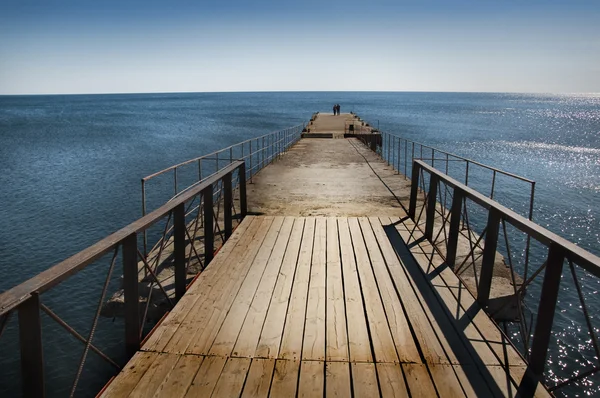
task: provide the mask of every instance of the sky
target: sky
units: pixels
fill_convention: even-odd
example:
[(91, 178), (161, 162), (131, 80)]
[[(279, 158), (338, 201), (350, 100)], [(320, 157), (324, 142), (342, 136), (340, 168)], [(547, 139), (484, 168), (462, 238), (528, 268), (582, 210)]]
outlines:
[(145, 1), (109, 0), (0, 0), (0, 94), (54, 94), (156, 92), (301, 91), (418, 91), (583, 93), (600, 92), (600, 0), (377, 0), (363, 1), (319, 0), (289, 1), (285, 0)]

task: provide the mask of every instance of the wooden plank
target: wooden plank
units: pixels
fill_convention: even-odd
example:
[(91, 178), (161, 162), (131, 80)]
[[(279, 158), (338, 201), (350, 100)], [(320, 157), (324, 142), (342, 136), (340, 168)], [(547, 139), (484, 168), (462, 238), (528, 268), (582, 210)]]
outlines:
[(129, 397), (136, 397), (145, 398), (153, 395), (164, 380), (176, 364), (179, 359), (179, 355), (164, 353), (159, 353), (157, 357), (130, 394)]
[(222, 357), (206, 357), (200, 367), (186, 394), (186, 397), (210, 397), (216, 385), (223, 368), (226, 362), (226, 358)]
[(217, 398), (222, 397), (222, 398), (237, 397), (241, 394), (248, 371), (250, 367), (251, 359), (249, 358), (229, 358), (222, 371), (211, 397)]
[(370, 333), (374, 356), (376, 362), (398, 362), (399, 360), (379, 293), (377, 284), (374, 277), (370, 260), (359, 224), (356, 218), (348, 219), (357, 265), (365, 306)]
[[(466, 396), (475, 398), (484, 396), (488, 397), (497, 396), (503, 396), (500, 394), (493, 394), (488, 385), (475, 366), (471, 365), (452, 365), (454, 370)], [(445, 365), (435, 365), (438, 366), (447, 366)]]
[(428, 398), (437, 396), (436, 390), (425, 365), (423, 364), (402, 364), (402, 366), (411, 397), (416, 398)]
[(308, 301), (306, 311), (306, 317), (302, 355), (302, 360), (323, 360), (325, 356), (325, 335), (326, 323), (325, 325), (326, 299), (326, 218), (317, 218), (316, 220), (310, 281), (308, 295)]
[(215, 280), (210, 280), (205, 287), (206, 294), (205, 299), (197, 304), (185, 321), (185, 325), (173, 338), (167, 348), (175, 352), (184, 352), (202, 337), (207, 335), (216, 327), (221, 327), (215, 324), (223, 312), (222, 306), (226, 306), (239, 290), (259, 249), (274, 221), (273, 217), (265, 217), (254, 235), (247, 238), (229, 258), (233, 265), (229, 267), (230, 271)]
[(298, 398), (308, 397), (323, 397), (325, 384), (324, 375), (324, 362), (320, 361), (302, 361), (300, 368), (300, 375), (298, 391)]
[[(436, 275), (435, 281), (432, 278), (432, 283), (444, 298), (444, 302), (449, 308), (455, 319), (459, 319), (465, 316), (473, 321), (465, 332), (472, 334), (473, 345), (479, 340), (484, 340), (496, 354), (491, 357), (489, 351), (483, 347), (477, 350), (486, 364), (498, 364), (514, 366), (524, 366), (525, 363), (519, 354), (506, 337), (480, 307), (474, 298), (451, 269), (445, 266), (439, 267), (445, 263), (428, 241), (424, 241), (410, 249), (424, 272)], [(414, 224), (411, 220), (407, 220), (397, 225), (396, 229), (405, 233), (414, 229)], [(413, 234), (418, 239), (422, 234), (417, 230)], [(486, 336), (482, 339), (478, 335)]]
[(250, 216), (245, 218), (242, 222), (236, 229), (229, 240), (223, 247), (207, 269), (200, 274), (196, 280), (190, 287), (187, 292), (177, 304), (176, 309), (171, 312), (143, 345), (142, 350), (151, 351), (162, 351), (185, 319), (188, 315), (190, 310), (196, 306), (196, 303), (208, 294), (204, 288), (207, 282), (226, 272), (228, 267), (224, 265), (229, 257), (236, 249), (238, 245), (243, 244), (244, 238), (250, 240), (264, 220), (260, 218)]
[(389, 397), (400, 398), (409, 398), (408, 388), (406, 385), (400, 364), (386, 363), (377, 363), (376, 366), (381, 392), (381, 396), (385, 398)]
[(352, 370), (353, 390), (353, 397), (358, 398), (364, 397), (369, 398), (381, 396), (378, 385), (375, 364), (373, 363), (352, 363), (351, 366)]
[[(211, 355), (221, 355), (225, 356), (230, 355), (239, 334), (242, 326), (269, 260), (282, 227), (284, 219), (283, 217), (276, 217), (252, 264), (250, 270), (236, 295), (230, 294), (222, 307), (218, 308), (220, 315), (218, 319), (211, 327), (213, 332), (208, 334), (207, 339), (199, 339), (189, 351), (207, 353)], [(221, 325), (220, 329), (216, 328)]]
[[(268, 230), (263, 230), (259, 239), (238, 261), (244, 264), (242, 276), (233, 282), (222, 287), (222, 292), (213, 305), (201, 310), (202, 316), (199, 320), (198, 330), (185, 352), (203, 354), (208, 353), (219, 331), (223, 329), (221, 337), (223, 343), (233, 344), (244, 318), (234, 319), (231, 311), (234, 301), (241, 300), (247, 302), (256, 289), (258, 281), (261, 276), (283, 221), (282, 217), (274, 218)], [(223, 327), (227, 316), (233, 324)], [(244, 307), (238, 309), (244, 312)]]
[[(511, 394), (515, 394), (515, 389), (519, 386), (526, 371), (527, 366), (510, 366), (510, 374), (513, 388), (510, 389)], [(495, 366), (491, 366), (492, 372), (497, 375), (497, 380), (504, 381), (505, 385), (509, 385), (506, 381), (506, 367)], [(551, 397), (550, 393), (548, 392), (543, 384), (538, 383), (538, 384), (534, 393), (534, 398), (547, 398)]]
[[(494, 395), (512, 395), (522, 376), (519, 372), (527, 366), (516, 350), (500, 330), (478, 305), (473, 297), (464, 287), (456, 275), (449, 269), (443, 265), (444, 261), (433, 249), (432, 245), (425, 241), (412, 247), (411, 251), (424, 272), (428, 271), (435, 276), (431, 282), (438, 293), (443, 299), (443, 304), (450, 308), (449, 313), (455, 317), (456, 322), (459, 322), (471, 348), (472, 354), (478, 361), (490, 366), (484, 367), (478, 366), (482, 376), (488, 383)], [(406, 234), (411, 232), (414, 225), (410, 220), (396, 226), (397, 230)], [(508, 384), (496, 365), (503, 367), (508, 367), (513, 384)], [(548, 392), (542, 387), (535, 392), (548, 397)], [(417, 240), (421, 233), (414, 230), (413, 234)], [(472, 321), (465, 326), (465, 320)]]
[(327, 293), (326, 296), (327, 301), (326, 308), (326, 357), (328, 361), (348, 361), (349, 358), (345, 303), (343, 285), (337, 221), (335, 218), (327, 218), (327, 227), (326, 278)]
[[(421, 294), (413, 289), (412, 284), (404, 270), (404, 267), (397, 256), (396, 252), (385, 232), (382, 227), (374, 226), (374, 232), (379, 244), (390, 274), (408, 318), (424, 358), (427, 363), (443, 363), (447, 364), (452, 363), (458, 364), (459, 362), (451, 349), (440, 326), (428, 307), (422, 304), (423, 300)], [(381, 217), (382, 224), (386, 225), (390, 224), (389, 218)], [(449, 353), (447, 357), (446, 349)], [(374, 220), (373, 224), (377, 224)]]
[(350, 397), (352, 387), (350, 375), (350, 364), (347, 362), (326, 362), (325, 373), (326, 396), (329, 398), (337, 397), (342, 398)]
[(346, 311), (347, 318), (352, 320), (352, 326), (347, 328), (349, 345), (349, 353), (351, 361), (356, 361), (363, 362), (372, 361), (372, 355), (369, 335), (366, 321), (362, 297), (352, 242), (347, 218), (339, 218), (338, 222), (343, 280)]
[(153, 397), (173, 397), (173, 398), (185, 396), (187, 390), (192, 382), (194, 377), (198, 371), (205, 357), (192, 355), (181, 355), (175, 366), (167, 376), (159, 387)]
[(277, 357), (282, 339), (288, 306), (290, 303), (292, 284), (296, 275), (296, 266), (298, 262), (304, 229), (304, 218), (296, 218), (277, 281), (271, 300), (265, 322), (262, 329), (260, 339), (254, 357), (273, 358)]
[(306, 309), (311, 268), (311, 262), (314, 238), (315, 218), (306, 218), (305, 225), (295, 278), (293, 282), (292, 293), (288, 307), (279, 356), (285, 359), (300, 359), (302, 350)]
[(233, 348), (233, 355), (241, 357), (250, 357), (254, 356), (263, 326), (282, 264), (295, 219), (292, 217), (286, 217), (278, 236), (257, 289), (253, 296), (238, 337)]
[(429, 367), (431, 375), (438, 392), (449, 398), (458, 398), (465, 397), (465, 394), (457, 377), (452, 366), (452, 365), (440, 365), (432, 365)]
[(279, 397), (295, 397), (296, 395), (300, 365), (300, 361), (282, 360), (278, 360), (277, 359), (269, 396), (274, 398)]
[(118, 397), (129, 395), (159, 355), (158, 353), (144, 352), (137, 352), (104, 391), (100, 397), (109, 397), (113, 396)]
[(268, 359), (254, 358), (250, 367), (241, 398), (258, 398), (262, 397), (266, 398), (268, 396), (276, 360)]
[[(359, 221), (372, 266), (387, 320), (396, 348), (400, 362), (406, 362), (421, 363), (422, 361), (412, 334), (409, 325), (407, 318), (390, 276), (371, 224), (367, 218), (360, 218)], [(375, 228), (382, 228), (378, 219)]]

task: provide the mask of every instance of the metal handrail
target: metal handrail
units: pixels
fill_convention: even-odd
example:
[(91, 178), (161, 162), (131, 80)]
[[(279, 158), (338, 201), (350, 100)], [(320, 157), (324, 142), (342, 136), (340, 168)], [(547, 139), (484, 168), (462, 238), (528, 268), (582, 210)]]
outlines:
[[(408, 176), (408, 164), (412, 164), (413, 160), (418, 159), (431, 161), (431, 165), (434, 166), (436, 161), (446, 165), (446, 174), (448, 174), (448, 164), (452, 161), (460, 161), (466, 163), (464, 184), (469, 186), (469, 173), (470, 165), (477, 166), (490, 171), (493, 173), (492, 177), (491, 190), (489, 196), (492, 200), (495, 194), (496, 180), (497, 173), (524, 182), (530, 185), (529, 202), (527, 217), (531, 220), (533, 219), (535, 192), (535, 188), (536, 182), (533, 180), (471, 159), (449, 152), (415, 141), (404, 138), (397, 135), (381, 131), (382, 139), (381, 153), (391, 166), (395, 154), (396, 162), (393, 166), (399, 171), (401, 170), (402, 142), (404, 142), (404, 175)], [(431, 152), (430, 158), (425, 158), (423, 152), (423, 148)], [(418, 157), (415, 153), (415, 147), (421, 148)], [(436, 158), (436, 153), (445, 155), (445, 158)], [(411, 146), (411, 150), (407, 151), (409, 146)]]
[[(174, 295), (177, 300), (184, 296), (187, 286), (187, 267), (194, 253), (198, 257), (193, 241), (199, 228), (204, 228), (203, 239), (204, 248), (203, 269), (212, 260), (215, 248), (215, 227), (222, 236), (223, 243), (232, 235), (234, 218), (243, 219), (247, 212), (246, 187), (246, 168), (244, 160), (236, 160), (224, 168), (155, 210), (87, 248), (24, 282), (0, 294), (0, 336), (4, 330), (11, 314), (18, 313), (18, 330), (20, 345), (22, 383), (24, 396), (44, 396), (45, 389), (41, 313), (47, 314), (86, 346), (71, 391), (71, 397), (75, 393), (89, 350), (94, 351), (112, 365), (117, 364), (92, 344), (96, 327), (120, 249), (122, 254), (125, 338), (124, 342), (126, 354), (131, 357), (141, 347), (145, 314), (140, 309), (140, 260), (159, 288), (171, 304), (171, 297), (167, 294), (145, 255), (142, 255), (138, 247), (138, 235), (163, 219), (167, 219), (165, 231), (171, 220), (173, 224), (171, 240), (162, 236), (163, 246), (168, 241), (173, 244)], [(83, 337), (47, 307), (41, 300), (40, 295), (112, 252), (112, 258), (88, 338)], [(223, 232), (219, 226), (219, 211), (221, 202), (218, 198), (216, 213), (213, 200), (215, 185), (223, 194)], [(191, 225), (186, 222), (186, 206), (191, 207), (198, 199), (203, 204), (197, 206), (198, 213)], [(236, 184), (232, 179), (235, 172), (237, 176), (237, 188), (239, 192), (239, 213), (235, 209), (233, 195)], [(157, 265), (160, 258), (160, 253), (155, 257)]]
[[(519, 301), (520, 312), (525, 300), (520, 294), (544, 270), (534, 332), (530, 346), (525, 345), (525, 354), (528, 359), (528, 368), (522, 387), (527, 391), (534, 391), (536, 383), (543, 378), (559, 291), (561, 287), (563, 266), (567, 262), (571, 272), (587, 327), (596, 352), (600, 352), (597, 336), (591, 321), (576, 273), (575, 266), (578, 266), (594, 276), (600, 278), (600, 257), (597, 256), (550, 231), (438, 170), (421, 160), (414, 160), (412, 169), (411, 188), (408, 215), (414, 222), (417, 228), (421, 228), (421, 216), (425, 211), (425, 226), (424, 235), (445, 259), (446, 264), (453, 269), (455, 265), (460, 230), (466, 226), (461, 226), (462, 213), (467, 211), (466, 203), (467, 199), (487, 210), (487, 222), (483, 233), (485, 237), (482, 255), (480, 276), (477, 285), (477, 300), (482, 307), (489, 311), (488, 305), (499, 236), (499, 229), (502, 225), (508, 256), (509, 268), (513, 278), (514, 295)], [(541, 267), (529, 277), (525, 276), (524, 281), (519, 288), (514, 279), (515, 270), (511, 260), (506, 227), (506, 222), (527, 235), (527, 243), (533, 239), (548, 248), (547, 258)], [(443, 184), (451, 195), (451, 210), (444, 209), (445, 203), (437, 203), (439, 188)], [(435, 220), (443, 224), (436, 227), (448, 234), (443, 242), (445, 246), (445, 257), (433, 234)], [(549, 390), (555, 390), (580, 379), (581, 375), (575, 373)], [(425, 196), (425, 200), (421, 205), (421, 213), (417, 215), (418, 197), (422, 192)], [(429, 188), (424, 187), (424, 172), (429, 174)], [(591, 371), (583, 373), (589, 375), (600, 370), (600, 363)], [(522, 319), (518, 322), (526, 322)]]

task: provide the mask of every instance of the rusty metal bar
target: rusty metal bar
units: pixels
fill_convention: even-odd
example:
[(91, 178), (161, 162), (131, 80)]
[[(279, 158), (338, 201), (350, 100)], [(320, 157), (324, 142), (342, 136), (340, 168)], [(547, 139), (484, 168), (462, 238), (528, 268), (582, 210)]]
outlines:
[(457, 248), (460, 229), (461, 214), (464, 197), (463, 192), (459, 189), (455, 188), (453, 194), (449, 232), (446, 257), (446, 262), (452, 269), (455, 265)]
[[(186, 266), (186, 255), (185, 251), (186, 245), (186, 227), (184, 202), (173, 209), (174, 230), (173, 234), (174, 242), (174, 267), (175, 289), (175, 296), (177, 301), (181, 299), (185, 293), (186, 289), (186, 279), (187, 275)], [(189, 243), (193, 245), (194, 241)]]
[(417, 198), (419, 186), (419, 182), (420, 170), (419, 163), (413, 162), (412, 170), (411, 185), (411, 189), (408, 215), (411, 219), (415, 220), (416, 210)]
[(125, 340), (125, 345), (127, 356), (131, 358), (140, 347), (141, 340), (139, 330), (140, 321), (139, 302), (139, 293), (137, 259), (138, 255), (137, 244), (137, 233), (132, 233), (122, 241), (123, 247), (123, 288), (124, 292)]
[(240, 204), (240, 208), (241, 218), (244, 218), (247, 214), (247, 205), (246, 186), (245, 163), (242, 163), (239, 168), (238, 174), (239, 184)]
[(435, 174), (431, 174), (430, 176), (429, 191), (427, 197), (426, 222), (425, 232), (424, 235), (427, 240), (432, 241), (435, 216), (438, 182), (439, 178)]
[(42, 339), (42, 328), (40, 312), (40, 300), (38, 292), (33, 292), (29, 298), (18, 307), (19, 332), (21, 360), (22, 390), (24, 397), (45, 397), (45, 390), (44, 361)]
[(204, 203), (204, 236), (205, 258), (205, 267), (208, 266), (214, 255), (214, 247), (213, 212), (213, 185), (211, 184), (205, 188), (202, 192), (203, 199)]
[(527, 382), (535, 386), (537, 378), (541, 378), (544, 370), (548, 348), (551, 336), (552, 327), (557, 301), (565, 256), (565, 249), (554, 243), (550, 245), (547, 260), (547, 264), (544, 276), (536, 324), (529, 361), (528, 372), (534, 377), (526, 377)]
[(177, 174), (178, 174), (177, 171), (178, 169), (176, 168), (178, 167), (174, 168), (174, 193), (176, 196), (178, 192), (177, 185), (177, 179), (178, 181)]
[(232, 181), (232, 174), (228, 172), (223, 178), (224, 199), (223, 203), (224, 209), (224, 228), (225, 240), (228, 240), (232, 233), (232, 206), (233, 202)]
[(495, 209), (491, 208), (488, 214), (488, 219), (486, 229), (485, 245), (484, 245), (482, 262), (480, 279), (477, 288), (478, 292), (477, 299), (482, 308), (486, 308), (489, 300), (491, 286), (499, 232), (499, 227), (501, 219), (501, 213)]

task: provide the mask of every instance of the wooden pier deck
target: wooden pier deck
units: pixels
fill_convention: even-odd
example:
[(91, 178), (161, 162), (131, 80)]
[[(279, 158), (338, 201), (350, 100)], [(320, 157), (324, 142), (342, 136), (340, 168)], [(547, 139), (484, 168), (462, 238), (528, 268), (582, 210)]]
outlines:
[[(311, 123), (311, 133), (297, 143), (279, 160), (259, 172), (248, 185), (248, 206), (251, 216), (246, 217), (219, 252), (122, 371), (102, 392), (103, 397), (193, 396), (198, 397), (507, 397), (518, 396), (518, 389), (527, 365), (497, 326), (479, 306), (471, 294), (405, 214), (411, 182), (401, 176), (358, 140), (342, 138), (348, 115), (324, 115)], [(539, 384), (535, 396), (550, 396), (545, 388)], [(323, 132), (332, 133), (330, 138), (320, 138)]]
[[(318, 217), (248, 216), (206, 270), (123, 370), (101, 395), (107, 397), (138, 396), (264, 397), (315, 396), (412, 397), (515, 396), (526, 364), (495, 325), (461, 286), (456, 276), (430, 253), (406, 220), (395, 217)], [(548, 395), (541, 386), (537, 396)]]

